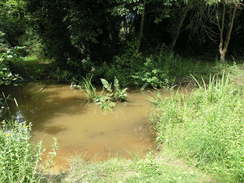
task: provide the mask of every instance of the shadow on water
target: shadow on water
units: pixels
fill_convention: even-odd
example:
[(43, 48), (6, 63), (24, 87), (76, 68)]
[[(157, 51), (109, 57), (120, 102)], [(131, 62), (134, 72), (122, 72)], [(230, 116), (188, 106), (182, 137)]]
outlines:
[[(117, 105), (112, 112), (104, 112), (95, 104), (88, 104), (83, 92), (79, 90), (72, 90), (68, 85), (47, 85), (35, 83), (30, 83), (23, 87), (8, 88), (6, 92), (17, 99), (20, 109), (26, 120), (32, 122), (33, 126), (32, 135), (32, 142), (35, 143), (42, 141), (45, 148), (49, 150), (53, 144), (53, 137), (57, 138), (59, 149), (58, 154), (56, 159), (57, 169), (61, 169), (67, 166), (67, 159), (76, 156), (80, 156), (84, 159), (93, 161), (104, 160), (114, 157), (120, 157), (129, 158), (133, 155), (143, 157), (146, 153), (154, 148), (154, 141), (152, 132), (149, 121), (149, 113), (151, 109), (151, 105), (148, 97), (156, 94), (152, 92), (143, 92), (135, 91), (129, 92), (128, 102)], [(168, 96), (169, 92), (160, 92)]]
[[(19, 106), (18, 110), (13, 103), (14, 108), (12, 112), (15, 113), (20, 110), (22, 115), (24, 116), (26, 120), (32, 122), (34, 131), (45, 131), (50, 134), (54, 135), (66, 129), (65, 128), (56, 126), (46, 128), (44, 123), (48, 123), (50, 119), (63, 115), (71, 115), (85, 113), (86, 111), (87, 103), (86, 99), (82, 96), (77, 95), (78, 91), (71, 91), (69, 88), (62, 85), (54, 85), (48, 86), (41, 84), (27, 84), (26, 86), (18, 87), (10, 87), (4, 90), (11, 96), (15, 97)], [(77, 94), (73, 96), (67, 96), (60, 94), (60, 93), (63, 88), (67, 94), (67, 92), (73, 92)]]

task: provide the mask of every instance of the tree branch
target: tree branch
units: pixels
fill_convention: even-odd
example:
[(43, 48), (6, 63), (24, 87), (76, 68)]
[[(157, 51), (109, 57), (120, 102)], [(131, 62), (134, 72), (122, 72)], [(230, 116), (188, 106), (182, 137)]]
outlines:
[(231, 19), (228, 31), (226, 35), (226, 39), (224, 47), (225, 50), (229, 49), (228, 48), (231, 36), (234, 24), (234, 21), (235, 19), (238, 6), (237, 4), (234, 4), (234, 6)]

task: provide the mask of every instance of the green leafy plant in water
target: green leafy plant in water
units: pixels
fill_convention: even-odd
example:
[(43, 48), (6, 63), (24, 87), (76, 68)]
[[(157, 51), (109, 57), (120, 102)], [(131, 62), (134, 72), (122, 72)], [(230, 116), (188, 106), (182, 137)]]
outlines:
[(119, 83), (118, 79), (115, 76), (114, 80), (113, 85), (108, 82), (107, 80), (103, 79), (101, 79), (101, 81), (103, 85), (103, 87), (111, 98), (112, 101), (117, 102), (123, 102), (127, 100), (127, 88), (121, 89)]
[(107, 111), (111, 111), (113, 107), (114, 108), (116, 105), (116, 103), (112, 101), (110, 96), (108, 94), (106, 95), (101, 95), (96, 97), (96, 104), (98, 104), (102, 110)]
[(93, 86), (92, 81), (92, 76), (88, 76), (84, 78), (83, 79), (82, 83), (81, 85), (84, 90), (85, 93), (89, 101), (92, 102), (96, 101), (97, 97), (96, 88)]
[(123, 102), (127, 100), (127, 88), (125, 88), (121, 89), (120, 86), (119, 81), (115, 76), (114, 83), (114, 91), (113, 96), (116, 101), (119, 101)]
[(107, 80), (103, 79), (101, 79), (101, 84), (102, 82), (103, 88), (102, 95), (96, 97), (96, 98), (95, 102), (104, 110), (110, 110), (114, 107), (116, 106), (116, 102), (123, 102), (127, 100), (127, 88), (121, 89), (119, 83), (118, 79), (115, 77), (113, 84), (108, 82)]
[(101, 79), (101, 80), (103, 87), (107, 92), (112, 93), (113, 92), (112, 88), (112, 84), (111, 84), (105, 79)]
[(109, 83), (106, 79), (101, 79), (102, 87), (103, 85), (102, 93), (99, 95), (97, 95), (96, 88), (93, 86), (92, 81), (92, 76), (86, 76), (88, 77), (84, 78), (80, 86), (79, 83), (78, 85), (73, 83), (71, 85), (72, 88), (77, 88), (79, 89), (81, 85), (82, 86), (87, 97), (89, 101), (89, 102), (93, 102), (99, 105), (102, 110), (111, 110), (116, 104), (116, 102), (123, 102), (127, 100), (127, 88), (121, 89), (119, 83), (118, 78), (117, 80), (116, 76), (113, 83)]

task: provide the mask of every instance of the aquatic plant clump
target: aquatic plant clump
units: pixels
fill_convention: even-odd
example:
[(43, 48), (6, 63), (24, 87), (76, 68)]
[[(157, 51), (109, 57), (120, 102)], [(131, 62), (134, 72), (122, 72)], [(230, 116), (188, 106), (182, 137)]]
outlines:
[[(109, 83), (106, 79), (101, 79), (102, 87), (103, 85), (102, 93), (99, 95), (97, 94), (95, 86), (92, 83), (92, 76), (84, 78), (81, 85), (87, 97), (89, 102), (93, 102), (99, 105), (102, 110), (110, 110), (114, 107), (116, 106), (116, 102), (125, 102), (127, 99), (127, 88), (125, 88), (121, 89), (120, 87), (119, 80), (115, 77), (113, 83)], [(72, 85), (72, 88), (80, 88), (79, 85)]]

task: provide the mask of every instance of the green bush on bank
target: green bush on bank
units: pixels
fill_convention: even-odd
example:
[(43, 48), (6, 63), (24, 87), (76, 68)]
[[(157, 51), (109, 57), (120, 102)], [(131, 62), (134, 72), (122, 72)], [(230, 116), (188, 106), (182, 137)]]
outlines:
[(4, 36), (6, 35), (4, 33), (0, 31), (0, 86), (3, 85), (13, 85), (17, 80), (21, 79), (19, 75), (13, 73), (10, 68), (10, 63), (16, 62), (16, 61), (20, 59), (20, 53), (22, 49), (21, 47), (10, 47), (6, 41)]
[(0, 130), (0, 183), (36, 183), (40, 182), (40, 177), (38, 176), (38, 172), (41, 149), (39, 145), (38, 146), (34, 146), (30, 144), (30, 126), (23, 123), (12, 122), (8, 122), (3, 124)]
[(93, 74), (95, 79), (100, 78), (104, 78), (112, 83), (114, 77), (116, 76), (120, 82), (123, 87), (129, 87), (127, 86), (146, 88), (166, 88), (178, 85), (186, 84), (192, 81), (191, 75), (199, 79), (201, 78), (208, 79), (210, 75), (214, 74), (218, 76), (222, 75), (223, 71), (230, 71), (232, 67), (235, 67), (235, 63), (229, 63), (223, 64), (213, 60), (212, 62), (206, 62), (195, 60), (188, 58), (183, 58), (165, 50), (157, 54), (148, 55), (144, 55), (138, 52), (132, 48), (128, 48), (126, 52), (119, 56), (114, 57), (113, 62), (97, 66), (94, 65), (94, 69)]
[(114, 56), (112, 60), (103, 62), (96, 63), (89, 59), (84, 59), (80, 64), (75, 66), (70, 63), (70, 67), (75, 67), (74, 71), (66, 69), (56, 68), (56, 72), (50, 74), (52, 79), (62, 82), (70, 82), (81, 81), (84, 76), (88, 73), (93, 75), (94, 84), (100, 85), (100, 78), (103, 78), (110, 82), (113, 82), (115, 76), (119, 80), (122, 87), (157, 88), (168, 88), (176, 85), (187, 84), (193, 80), (189, 76), (192, 75), (198, 79), (202, 77), (206, 79), (212, 74), (219, 75), (221, 76), (222, 72), (231, 68), (231, 67), (236, 65), (232, 63), (228, 63), (224, 64), (214, 60), (208, 62), (189, 58), (183, 58), (167, 50), (163, 50), (157, 53), (150, 54), (143, 54), (137, 51), (137, 48), (132, 44), (130, 44), (121, 55)]
[(212, 174), (218, 175), (226, 182), (240, 183), (244, 181), (244, 161), (243, 157), (244, 151), (244, 132), (243, 126), (244, 118), (244, 94), (243, 90), (238, 88), (229, 82), (228, 77), (223, 77), (221, 80), (211, 79), (208, 86), (198, 83), (201, 87), (188, 96), (180, 95), (173, 96), (166, 99), (159, 98), (155, 98), (154, 103), (156, 107), (156, 110), (153, 115), (152, 120), (156, 133), (158, 143), (164, 143), (164, 147), (172, 151), (176, 152), (177, 155), (186, 159), (197, 167), (205, 170)]

